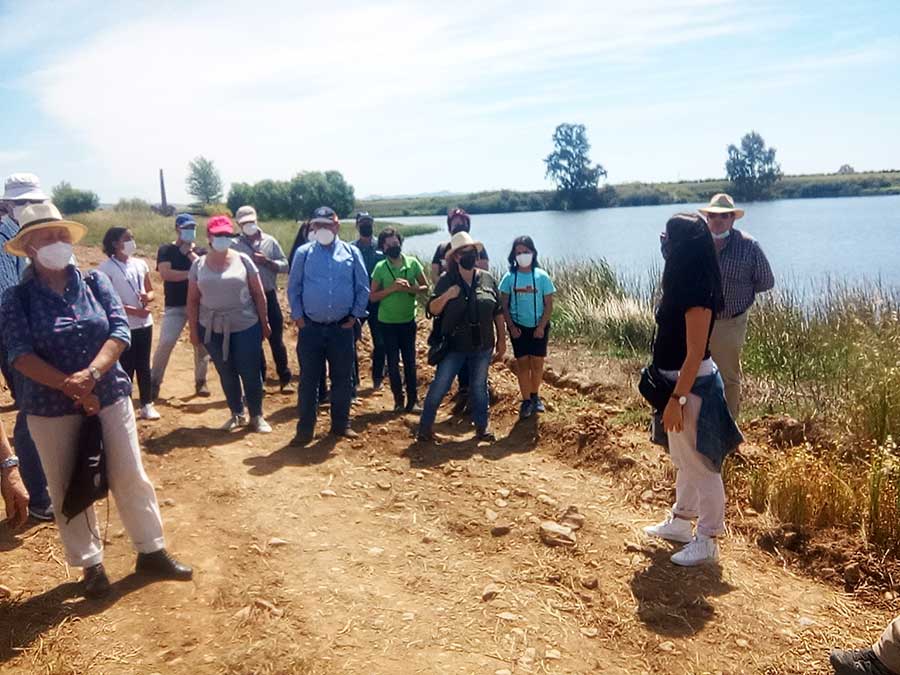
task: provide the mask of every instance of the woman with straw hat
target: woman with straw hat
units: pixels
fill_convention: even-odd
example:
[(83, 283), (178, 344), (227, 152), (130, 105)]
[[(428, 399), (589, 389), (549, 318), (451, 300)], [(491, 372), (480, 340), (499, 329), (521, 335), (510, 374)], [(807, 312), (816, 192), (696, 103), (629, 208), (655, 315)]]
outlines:
[(490, 362), (502, 360), (506, 349), (506, 336), (499, 291), (495, 280), (489, 272), (475, 268), (478, 257), (483, 248), (481, 243), (474, 240), (467, 231), (454, 234), (446, 254), (447, 270), (439, 279), (427, 307), (430, 314), (439, 318), (439, 338), (447, 342), (447, 350), (439, 362), (423, 406), (418, 435), (420, 441), (433, 441), (433, 426), (438, 407), (451, 386), (453, 380), (463, 368), (469, 372), (470, 397), (473, 420), (478, 440), (492, 441), (496, 438), (489, 429), (487, 376)]
[[(63, 219), (53, 204), (35, 204), (22, 210), (19, 233), (5, 244), (8, 253), (32, 258), (20, 284), (4, 293), (1, 314), (10, 364), (24, 376), (20, 402), (47, 476), (53, 506), (63, 505), (76, 460), (78, 438), (84, 416), (99, 415), (109, 483), (123, 524), (137, 551), (137, 571), (171, 579), (190, 579), (193, 571), (172, 558), (165, 550), (161, 518), (155, 492), (142, 466), (131, 395), (131, 382), (119, 364), (120, 353), (130, 345), (130, 331), (125, 311), (107, 276), (99, 272), (84, 274), (73, 263), (73, 245), (87, 233), (84, 225)], [(56, 519), (69, 564), (84, 568), (84, 593), (95, 598), (108, 592), (111, 586), (103, 568), (103, 550), (93, 509), (89, 505), (82, 517)]]

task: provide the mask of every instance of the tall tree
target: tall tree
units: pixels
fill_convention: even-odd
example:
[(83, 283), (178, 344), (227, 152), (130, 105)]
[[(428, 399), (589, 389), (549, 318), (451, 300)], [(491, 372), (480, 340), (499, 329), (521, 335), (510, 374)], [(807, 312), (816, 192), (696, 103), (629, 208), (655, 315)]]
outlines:
[(186, 184), (188, 193), (197, 198), (201, 203), (208, 204), (220, 202), (223, 196), (223, 185), (221, 177), (213, 162), (201, 156), (199, 156), (189, 163), (189, 172)]
[(544, 159), (546, 166), (546, 177), (552, 178), (557, 183), (557, 192), (564, 209), (595, 206), (599, 180), (608, 174), (601, 164), (592, 165), (589, 156), (590, 146), (584, 125), (564, 123), (557, 126), (553, 135), (554, 151)]
[(740, 199), (752, 201), (771, 197), (773, 187), (783, 176), (780, 165), (775, 161), (776, 152), (775, 148), (767, 148), (764, 139), (754, 130), (743, 137), (739, 148), (734, 145), (728, 145), (728, 158), (726, 162), (726, 172), (734, 196)]

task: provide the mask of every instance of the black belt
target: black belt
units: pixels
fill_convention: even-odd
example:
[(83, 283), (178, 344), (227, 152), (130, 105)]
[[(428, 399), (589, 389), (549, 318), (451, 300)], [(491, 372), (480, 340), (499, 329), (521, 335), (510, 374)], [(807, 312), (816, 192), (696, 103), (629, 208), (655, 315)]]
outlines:
[(340, 325), (344, 323), (350, 319), (356, 319), (352, 315), (348, 315), (343, 318), (333, 322), (318, 322), (313, 320), (308, 317), (305, 317), (305, 322), (316, 326), (327, 327), (333, 326)]

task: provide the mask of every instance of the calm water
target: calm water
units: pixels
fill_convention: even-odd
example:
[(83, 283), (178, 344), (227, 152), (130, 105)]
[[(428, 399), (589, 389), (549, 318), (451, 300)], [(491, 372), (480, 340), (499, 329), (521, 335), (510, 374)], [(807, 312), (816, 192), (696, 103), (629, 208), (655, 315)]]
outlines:
[[(782, 283), (794, 286), (829, 277), (850, 281), (879, 279), (900, 288), (900, 196), (827, 199), (786, 200), (750, 204), (737, 226), (758, 239)], [(617, 270), (631, 276), (643, 277), (649, 269), (661, 268), (658, 236), (669, 216), (679, 211), (696, 209), (700, 204), (601, 209), (573, 213), (553, 212), (477, 215), (472, 218), (472, 234), (484, 243), (495, 265), (506, 259), (513, 239), (522, 234), (533, 236), (541, 258), (577, 260), (604, 257)], [(390, 218), (399, 222), (432, 223), (441, 227), (440, 232), (408, 239), (406, 249), (430, 260), (437, 244), (447, 238), (445, 217)]]

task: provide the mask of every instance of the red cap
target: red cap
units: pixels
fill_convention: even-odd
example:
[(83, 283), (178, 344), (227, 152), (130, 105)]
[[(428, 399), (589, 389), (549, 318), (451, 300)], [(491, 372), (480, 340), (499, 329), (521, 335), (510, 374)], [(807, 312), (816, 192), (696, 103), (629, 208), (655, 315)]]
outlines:
[(234, 227), (231, 219), (226, 216), (213, 216), (207, 223), (207, 232), (211, 235), (234, 235)]

